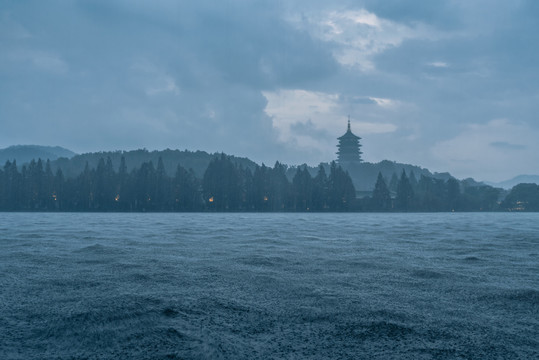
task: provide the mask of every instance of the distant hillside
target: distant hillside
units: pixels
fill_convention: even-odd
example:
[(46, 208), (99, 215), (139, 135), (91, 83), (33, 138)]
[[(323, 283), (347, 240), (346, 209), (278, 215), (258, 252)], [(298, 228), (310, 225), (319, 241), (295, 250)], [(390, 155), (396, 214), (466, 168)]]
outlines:
[[(174, 175), (178, 164), (187, 169), (193, 169), (197, 177), (201, 178), (210, 162), (217, 154), (210, 154), (204, 151), (172, 150), (168, 149), (160, 151), (149, 151), (144, 149), (142, 150), (105, 152), (88, 153), (75, 156), (69, 159), (63, 158), (53, 161), (51, 165), (53, 170), (61, 168), (65, 176), (70, 178), (79, 175), (84, 169), (87, 162), (90, 168), (96, 168), (100, 158), (106, 159), (110, 157), (115, 171), (119, 168), (121, 157), (125, 158), (128, 171), (139, 168), (142, 163), (152, 161), (155, 167), (160, 156), (162, 158), (166, 171), (170, 176)], [(448, 173), (432, 173), (427, 169), (412, 165), (385, 160), (378, 163), (369, 163), (365, 162), (346, 169), (349, 173), (358, 192), (369, 192), (373, 190), (376, 179), (379, 171), (384, 176), (389, 186), (393, 175), (399, 177), (403, 168), (409, 177), (412, 172), (418, 181), (422, 175), (446, 181), (453, 176)], [(233, 162), (253, 171), (257, 165), (254, 161), (246, 158), (230, 156)], [(291, 181), (298, 166), (289, 166), (287, 172), (287, 176)], [(467, 185), (472, 186), (485, 185), (468, 178)], [(309, 171), (313, 177), (318, 173), (318, 167), (308, 167)], [(325, 170), (328, 175), (330, 163), (321, 163)]]
[(487, 182), (487, 184), (496, 187), (500, 187), (506, 189), (510, 189), (514, 187), (515, 185), (523, 183), (532, 183), (539, 184), (539, 175), (520, 175), (508, 180), (496, 183), (491, 182)]
[(0, 163), (2, 167), (7, 160), (11, 161), (16, 160), (17, 164), (21, 165), (29, 162), (33, 159), (41, 158), (43, 160), (55, 160), (61, 157), (70, 158), (77, 154), (67, 149), (57, 146), (54, 147), (50, 146), (28, 145), (14, 145), (16, 146), (11, 146), (4, 149), (0, 149)]
[[(373, 190), (375, 185), (378, 173), (381, 172), (386, 181), (389, 186), (394, 173), (399, 178), (403, 169), (409, 177), (412, 172), (418, 181), (421, 175), (446, 181), (453, 177), (448, 173), (432, 173), (427, 169), (414, 165), (398, 163), (393, 161), (385, 160), (378, 163), (363, 162), (346, 168), (352, 179), (357, 192), (369, 192)], [(316, 175), (318, 171), (318, 167), (307, 167), (312, 176)], [(290, 178), (294, 175), (296, 167), (290, 167), (287, 174)], [(324, 166), (326, 173), (329, 173), (329, 163), (323, 163), (320, 165)]]
[[(59, 147), (53, 147), (29, 145), (19, 145), (0, 150), (0, 161), (12, 160), (16, 158), (18, 166), (38, 158), (51, 160), (51, 167), (54, 172), (60, 167), (67, 178), (77, 177), (83, 170), (86, 164), (91, 168), (95, 168), (102, 157), (105, 161), (109, 156), (115, 170), (118, 170), (122, 155), (125, 159), (128, 171), (139, 168), (142, 163), (152, 161), (155, 167), (160, 156), (162, 158), (166, 171), (171, 177), (175, 174), (178, 164), (187, 169), (193, 169), (197, 177), (201, 178), (210, 162), (217, 154), (211, 154), (204, 151), (173, 150), (151, 151), (145, 150), (98, 152), (77, 155), (69, 150)], [(378, 173), (381, 172), (389, 187), (396, 177), (400, 177), (403, 169), (409, 177), (412, 173), (417, 181), (422, 175), (446, 181), (453, 177), (448, 173), (432, 173), (427, 169), (415, 165), (398, 163), (393, 161), (385, 160), (378, 163), (371, 163), (365, 162), (345, 168), (349, 173), (358, 192), (368, 195), (373, 189)], [(539, 183), (539, 176), (520, 176), (506, 182), (490, 185), (506, 188), (510, 188), (518, 183), (527, 182)], [(231, 156), (233, 162), (245, 168), (254, 170), (257, 164), (250, 159)], [(486, 185), (467, 178), (460, 183), (467, 187), (472, 187)], [(287, 175), (291, 181), (298, 166), (288, 166)], [(309, 171), (313, 177), (318, 173), (318, 167), (307, 166)], [(330, 163), (321, 163), (328, 175)]]
[[(74, 177), (78, 175), (83, 171), (86, 164), (91, 168), (95, 168), (102, 157), (105, 161), (109, 156), (115, 170), (118, 171), (122, 155), (125, 159), (126, 165), (129, 171), (140, 167), (142, 163), (152, 161), (156, 167), (160, 156), (162, 158), (166, 171), (169, 176), (174, 176), (178, 165), (180, 165), (186, 169), (192, 169), (200, 179), (203, 175), (210, 161), (218, 154), (212, 154), (202, 151), (188, 151), (172, 150), (168, 149), (160, 151), (149, 151), (144, 149), (142, 150), (105, 152), (88, 153), (74, 156), (71, 159), (61, 158), (51, 163), (53, 171), (61, 167), (65, 177)], [(235, 157), (231, 157), (233, 162), (244, 167), (254, 170), (256, 163), (246, 158)]]

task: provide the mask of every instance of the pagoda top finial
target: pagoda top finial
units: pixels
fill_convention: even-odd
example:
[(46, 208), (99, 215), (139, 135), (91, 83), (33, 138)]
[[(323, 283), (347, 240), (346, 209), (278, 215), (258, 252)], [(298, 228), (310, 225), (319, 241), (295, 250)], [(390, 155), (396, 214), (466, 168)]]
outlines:
[(348, 115), (348, 126), (347, 130), (350, 131), (351, 131), (350, 120), (350, 115)]

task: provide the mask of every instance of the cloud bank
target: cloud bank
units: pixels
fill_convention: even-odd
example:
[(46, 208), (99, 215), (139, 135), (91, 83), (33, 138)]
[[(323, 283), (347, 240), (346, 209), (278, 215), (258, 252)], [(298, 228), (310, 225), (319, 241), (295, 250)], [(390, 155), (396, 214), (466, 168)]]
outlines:
[(539, 7), (535, 1), (458, 1), (418, 3), (397, 0), (379, 1), (304, 1), (292, 2), (224, 0), (219, 2), (205, 0), (194, 2), (158, 1), (49, 1), (1, 2), (0, 15), (0, 147), (25, 143), (61, 145), (78, 152), (138, 148), (160, 149), (171, 148), (223, 151), (271, 164), (275, 161), (315, 164), (335, 159), (336, 137), (345, 132), (347, 115), (351, 115), (353, 131), (363, 138), (364, 158), (369, 161), (388, 159), (411, 163), (465, 177), (496, 181), (522, 173), (537, 173), (536, 136), (539, 130), (539, 74), (536, 64), (539, 59), (538, 32)]

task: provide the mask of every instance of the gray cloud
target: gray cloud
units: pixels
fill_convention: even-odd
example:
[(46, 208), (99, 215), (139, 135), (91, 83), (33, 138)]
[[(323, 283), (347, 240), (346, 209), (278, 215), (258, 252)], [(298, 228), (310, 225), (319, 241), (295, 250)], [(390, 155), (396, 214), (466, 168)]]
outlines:
[[(500, 118), (523, 124), (531, 131), (538, 131), (539, 83), (538, 5), (536, 1), (500, 2), (472, 2), (461, 0), (442, 2), (318, 0), (283, 3), (272, 1), (192, 1), (117, 1), (49, 1), (1, 2), (0, 16), (0, 147), (22, 143), (61, 145), (79, 152), (112, 149), (151, 148), (180, 148), (223, 151), (270, 163), (274, 161), (315, 163), (332, 160), (336, 131), (344, 126), (347, 113), (358, 123), (357, 130), (365, 129), (363, 156), (368, 160), (391, 159), (471, 176), (483, 174), (447, 161), (449, 168), (439, 169), (440, 159), (429, 157), (427, 149), (459, 136), (469, 124), (485, 124)], [(301, 103), (307, 112), (289, 126), (294, 135), (310, 137), (300, 146), (296, 140), (284, 141), (267, 110), (268, 94), (286, 90), (297, 96), (299, 89), (331, 104), (317, 119), (317, 128), (306, 121), (322, 104)], [(340, 14), (361, 14), (384, 23), (379, 30), (364, 24), (361, 30), (348, 18), (342, 37), (327, 36), (328, 25), (315, 22), (328, 17), (338, 22)], [(495, 139), (490, 147), (512, 146), (516, 141)], [(508, 160), (532, 167), (531, 159), (522, 158)], [(391, 126), (392, 131), (373, 131), (372, 126)], [(367, 61), (372, 69), (355, 65)], [(499, 176), (507, 178), (517, 174), (510, 173)], [(344, 53), (350, 64), (342, 63)], [(497, 168), (500, 164), (483, 164)]]
[(488, 144), (491, 146), (497, 148), (508, 150), (524, 150), (528, 148), (527, 146), (519, 144), (514, 144), (502, 141), (495, 141), (497, 142), (492, 142)]

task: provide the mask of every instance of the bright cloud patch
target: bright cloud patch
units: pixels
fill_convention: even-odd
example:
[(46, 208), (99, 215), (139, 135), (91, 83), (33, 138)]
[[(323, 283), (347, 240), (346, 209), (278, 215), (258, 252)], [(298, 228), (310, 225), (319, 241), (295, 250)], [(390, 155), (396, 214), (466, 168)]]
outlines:
[(466, 130), (454, 138), (437, 144), (432, 150), (432, 154), (440, 164), (439, 168), (452, 168), (456, 177), (466, 177), (471, 176), (480, 180), (502, 181), (506, 179), (508, 173), (526, 173), (536, 171), (536, 169), (530, 169), (528, 165), (532, 158), (534, 163), (539, 163), (539, 145), (537, 141), (539, 131), (533, 129), (526, 125), (512, 123), (504, 119), (497, 119), (484, 124), (474, 124), (467, 126)]
[[(281, 90), (274, 92), (263, 92), (268, 102), (265, 111), (272, 119), (273, 126), (277, 131), (280, 142), (289, 143), (304, 148), (315, 148), (326, 154), (333, 154), (335, 150), (336, 137), (340, 136), (346, 129), (346, 111), (350, 109), (350, 105), (340, 95), (300, 90)], [(363, 121), (357, 121), (352, 114), (352, 127), (355, 133), (361, 136), (369, 134), (376, 134), (394, 132), (397, 128), (394, 124)], [(389, 99), (365, 97), (370, 102), (363, 102), (360, 106), (378, 107), (382, 108), (397, 103)]]
[(410, 26), (381, 18), (365, 9), (348, 11), (334, 11), (326, 13), (317, 13), (305, 14), (300, 18), (289, 19), (296, 26), (311, 33), (315, 37), (334, 44), (334, 56), (342, 65), (356, 66), (363, 71), (371, 71), (375, 69), (375, 63), (371, 60), (373, 56), (380, 53), (389, 48), (400, 46), (406, 39), (420, 39), (433, 40), (441, 38), (442, 34), (426, 25), (420, 23)]
[(449, 64), (445, 62), (439, 61), (434, 61), (436, 62), (431, 62), (426, 65), (428, 65), (432, 67), (439, 68), (445, 68), (449, 67)]

